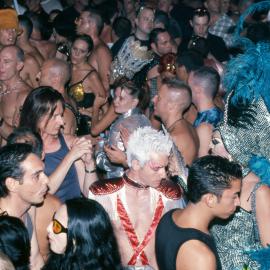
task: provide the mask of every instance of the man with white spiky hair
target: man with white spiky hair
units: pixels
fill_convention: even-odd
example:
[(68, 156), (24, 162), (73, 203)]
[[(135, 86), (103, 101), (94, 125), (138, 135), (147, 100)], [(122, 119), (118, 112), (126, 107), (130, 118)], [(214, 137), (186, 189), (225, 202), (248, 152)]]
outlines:
[(98, 181), (90, 186), (89, 197), (94, 199), (101, 203), (110, 216), (118, 242), (124, 269), (157, 269), (155, 253), (155, 232), (158, 222), (165, 213), (171, 209), (184, 207), (184, 203), (181, 187), (167, 179), (165, 169), (168, 164), (168, 158), (172, 149), (172, 142), (169, 136), (157, 131), (150, 127), (143, 127), (136, 130), (132, 133), (129, 139), (127, 149), (127, 159), (129, 168), (122, 178), (112, 179), (104, 181)]

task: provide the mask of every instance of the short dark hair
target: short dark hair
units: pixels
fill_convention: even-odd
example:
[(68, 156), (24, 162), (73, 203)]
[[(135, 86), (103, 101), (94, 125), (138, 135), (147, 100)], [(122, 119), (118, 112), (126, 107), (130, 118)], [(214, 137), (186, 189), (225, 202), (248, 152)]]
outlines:
[(3, 215), (0, 218), (0, 251), (7, 255), (10, 259), (14, 266), (16, 270), (30, 270), (30, 243), (28, 231), (23, 223), (19, 218), (11, 216)]
[(21, 25), (26, 31), (26, 35), (28, 39), (29, 39), (32, 33), (33, 29), (33, 24), (32, 22), (27, 16), (23, 15), (19, 15), (18, 17), (19, 21), (19, 25)]
[(240, 165), (225, 158), (218, 156), (204, 156), (194, 161), (190, 168), (188, 177), (187, 182), (188, 190), (187, 194), (188, 198), (192, 203), (196, 203), (200, 201), (203, 195), (210, 193), (215, 195), (218, 197), (222, 196), (223, 190), (231, 188), (231, 182), (237, 179), (242, 179), (242, 171)]
[(208, 17), (208, 21), (210, 21), (210, 14), (208, 10), (204, 7), (200, 8), (198, 8), (193, 11), (193, 13), (192, 20), (193, 20), (195, 16), (200, 17), (208, 16), (206, 17)]
[(185, 89), (190, 95), (191, 96), (192, 96), (192, 92), (188, 84), (187, 84), (181, 80), (177, 78), (164, 78), (162, 81), (162, 85), (166, 85), (170, 90), (170, 88), (177, 89)]
[(91, 17), (94, 19), (96, 27), (98, 34), (99, 35), (100, 35), (102, 31), (104, 26), (104, 22), (101, 14), (99, 10), (95, 8), (89, 8), (89, 7), (84, 10), (85, 12), (89, 12)]
[(170, 20), (168, 14), (166, 12), (159, 10), (158, 9), (155, 13), (154, 22), (163, 23), (165, 28), (165, 29), (169, 29), (170, 24)]
[(87, 43), (88, 47), (88, 52), (92, 52), (93, 48), (94, 48), (94, 44), (92, 38), (88, 35), (82, 34), (84, 35), (79, 35), (75, 36), (73, 43), (73, 45), (75, 41), (80, 40), (81, 40)]
[(48, 113), (50, 113), (50, 118), (51, 118), (56, 108), (58, 101), (62, 104), (64, 110), (64, 100), (61, 94), (56, 90), (51, 87), (47, 86), (42, 86), (32, 90), (26, 98), (24, 103), (22, 107), (20, 119), (19, 127), (28, 127), (33, 131), (39, 133), (38, 124), (42, 117), (43, 117)]
[(202, 55), (191, 50), (187, 50), (177, 55), (177, 57), (176, 62), (178, 66), (183, 66), (186, 68), (187, 72), (189, 72), (193, 70), (195, 70), (203, 66), (204, 64), (203, 58)]
[(205, 66), (193, 71), (193, 78), (196, 80), (197, 84), (201, 85), (204, 90), (204, 93), (211, 98), (214, 98), (216, 95), (218, 91), (220, 82), (220, 76), (219, 74), (214, 68)]
[(113, 21), (112, 28), (115, 33), (117, 37), (121, 38), (125, 38), (129, 36), (131, 33), (132, 29), (132, 25), (130, 21), (130, 20), (125, 17), (119, 16), (121, 17), (118, 17)]
[(27, 141), (23, 142), (32, 146), (32, 150), (35, 154), (41, 158), (42, 156), (43, 146), (43, 142), (41, 137), (39, 133), (35, 132), (30, 129), (26, 127), (21, 127), (14, 129), (12, 133), (8, 136), (7, 140), (7, 144), (11, 144), (20, 143), (19, 140), (26, 137), (26, 136), (30, 136), (31, 137), (31, 141)]
[(69, 269), (71, 264), (73, 269), (93, 269), (114, 270), (118, 270), (122, 269), (120, 259), (117, 242), (114, 233), (109, 216), (101, 204), (93, 200), (85, 198), (75, 198), (65, 202), (67, 208), (68, 220), (67, 244), (65, 254), (56, 254), (52, 253), (43, 269), (43, 270), (60, 269)]
[(20, 181), (24, 174), (24, 171), (22, 167), (21, 168), (21, 163), (26, 160), (26, 159), (33, 151), (32, 146), (28, 144), (21, 144), (15, 143), (17, 144), (13, 144), (7, 145), (5, 146), (0, 149), (0, 198), (2, 197), (6, 197), (9, 193), (9, 192), (6, 185), (6, 179), (9, 177), (13, 178)]
[(155, 28), (150, 32), (149, 39), (150, 44), (153, 43), (155, 43), (157, 46), (158, 40), (158, 35), (161, 33), (169, 32), (165, 29), (159, 28)]

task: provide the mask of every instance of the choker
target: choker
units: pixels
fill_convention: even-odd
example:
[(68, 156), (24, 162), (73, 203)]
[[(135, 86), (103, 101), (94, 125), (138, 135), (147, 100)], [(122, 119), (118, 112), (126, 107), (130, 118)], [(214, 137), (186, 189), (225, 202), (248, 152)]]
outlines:
[(123, 177), (126, 183), (134, 187), (141, 189), (145, 189), (149, 188), (149, 186), (141, 184), (127, 177), (129, 176), (125, 175)]

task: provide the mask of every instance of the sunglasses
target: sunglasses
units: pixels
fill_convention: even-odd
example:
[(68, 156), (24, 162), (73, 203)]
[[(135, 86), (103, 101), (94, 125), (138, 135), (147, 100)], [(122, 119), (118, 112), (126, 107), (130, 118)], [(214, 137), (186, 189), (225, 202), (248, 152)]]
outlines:
[(196, 15), (200, 17), (203, 16), (207, 15), (208, 17), (209, 11), (207, 9), (203, 8), (198, 8), (194, 10), (194, 15)]
[(54, 234), (67, 233), (68, 231), (68, 229), (63, 226), (56, 218), (55, 220), (55, 212), (52, 219), (53, 224), (52, 229)]

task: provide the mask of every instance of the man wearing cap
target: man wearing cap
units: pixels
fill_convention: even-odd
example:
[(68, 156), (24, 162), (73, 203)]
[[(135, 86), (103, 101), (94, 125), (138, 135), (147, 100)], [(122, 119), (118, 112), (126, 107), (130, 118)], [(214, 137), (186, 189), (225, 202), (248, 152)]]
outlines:
[[(2, 9), (4, 10), (0, 10), (0, 48), (7, 45), (15, 45), (17, 38), (17, 36), (21, 34), (22, 31), (19, 27), (18, 17), (16, 11), (13, 9)], [(37, 81), (36, 80), (36, 76), (39, 71), (39, 65), (37, 61), (33, 56), (28, 55), (25, 59), (23, 67), (20, 71), (20, 77), (28, 84), (33, 87), (37, 87), (38, 85)]]
[(1, 10), (0, 11), (0, 19), (1, 17), (0, 24), (0, 48), (6, 45), (11, 45), (15, 44), (18, 33), (20, 32), (18, 23), (18, 19), (16, 11), (12, 9), (3, 9)]

